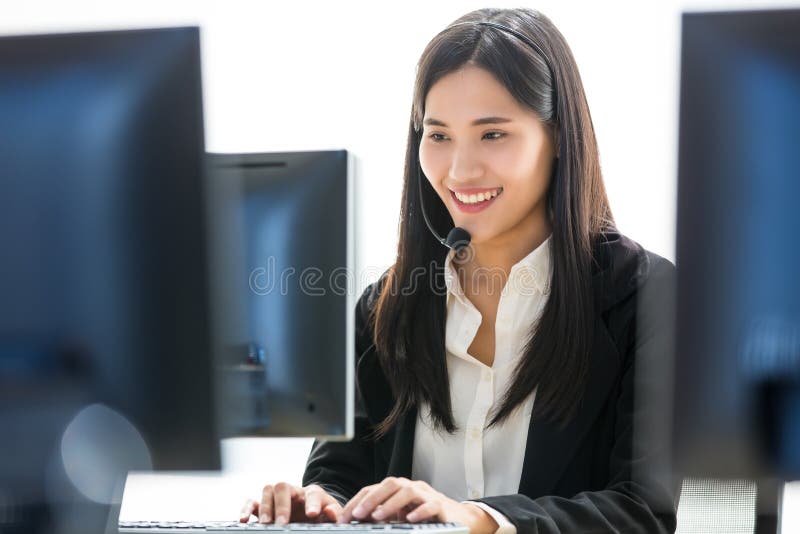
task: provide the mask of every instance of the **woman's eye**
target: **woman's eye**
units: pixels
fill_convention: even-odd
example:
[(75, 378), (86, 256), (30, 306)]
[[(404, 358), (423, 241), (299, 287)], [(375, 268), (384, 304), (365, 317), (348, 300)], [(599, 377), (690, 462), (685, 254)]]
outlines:
[[(506, 134), (499, 132), (490, 132), (486, 134), (485, 133), (484, 137), (491, 141), (498, 140), (505, 136)], [(440, 142), (445, 140), (445, 135), (438, 133), (433, 133), (428, 136), (435, 142)]]

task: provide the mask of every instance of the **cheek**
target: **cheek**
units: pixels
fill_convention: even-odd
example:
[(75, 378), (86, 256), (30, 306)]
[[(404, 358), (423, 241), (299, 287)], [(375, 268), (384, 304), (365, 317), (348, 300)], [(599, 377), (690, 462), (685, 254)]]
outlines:
[(442, 150), (438, 147), (433, 147), (427, 142), (423, 141), (419, 150), (419, 158), (422, 169), (427, 175), (430, 170), (432, 175), (434, 170), (440, 167), (443, 157)]
[(521, 149), (498, 152), (496, 161), (501, 175), (506, 177), (509, 188), (519, 191), (523, 198), (539, 197), (543, 190), (547, 189), (550, 176), (550, 168), (551, 164), (549, 154), (539, 146), (531, 145)]
[(500, 176), (506, 177), (511, 181), (521, 180), (523, 176), (531, 174), (531, 169), (538, 167), (539, 155), (537, 148), (527, 138), (521, 137), (507, 140), (508, 142), (496, 145), (492, 147), (491, 154), (487, 155), (487, 159), (491, 161), (496, 173)]
[(424, 174), (423, 179), (427, 177), (429, 181), (434, 188), (441, 196), (445, 193), (445, 189), (442, 183), (448, 172), (449, 162), (447, 156), (441, 148), (437, 147), (431, 147), (424, 143), (420, 148), (419, 154), (420, 166)]

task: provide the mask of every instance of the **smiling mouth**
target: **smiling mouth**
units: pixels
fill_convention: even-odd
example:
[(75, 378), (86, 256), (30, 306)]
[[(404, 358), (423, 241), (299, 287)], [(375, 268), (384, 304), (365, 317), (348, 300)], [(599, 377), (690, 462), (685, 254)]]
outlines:
[(493, 199), (503, 192), (502, 186), (497, 188), (484, 191), (474, 194), (465, 194), (454, 191), (452, 191), (457, 200), (466, 205), (475, 205)]

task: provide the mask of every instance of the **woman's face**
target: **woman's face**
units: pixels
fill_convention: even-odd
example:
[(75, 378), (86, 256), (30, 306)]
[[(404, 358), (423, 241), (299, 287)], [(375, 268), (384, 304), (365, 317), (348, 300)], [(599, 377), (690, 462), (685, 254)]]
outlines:
[(419, 153), (420, 164), (423, 172), (446, 206), (455, 223), (469, 232), (474, 244), (500, 243), (530, 234), (533, 227), (547, 223), (546, 195), (555, 152), (548, 128), (533, 111), (520, 105), (505, 88), (486, 70), (473, 66), (467, 66), (443, 77), (432, 86), (426, 96), (422, 138)]

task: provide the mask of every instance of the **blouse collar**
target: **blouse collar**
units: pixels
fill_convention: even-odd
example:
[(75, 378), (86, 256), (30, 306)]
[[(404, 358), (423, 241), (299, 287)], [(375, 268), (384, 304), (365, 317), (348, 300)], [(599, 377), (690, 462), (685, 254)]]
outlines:
[[(541, 244), (512, 266), (506, 284), (503, 291), (513, 291), (525, 296), (530, 296), (534, 291), (545, 295), (549, 294), (550, 282), (552, 277), (550, 253), (550, 243), (553, 235), (551, 233)], [(444, 275), (447, 292), (448, 303), (452, 295), (466, 305), (466, 298), (460, 284), (458, 276), (453, 260), (456, 251), (450, 249), (446, 257), (444, 267)], [(491, 271), (487, 271), (487, 276), (491, 276)]]

